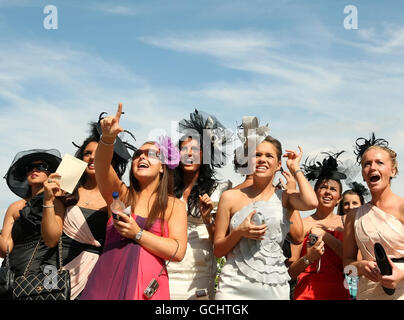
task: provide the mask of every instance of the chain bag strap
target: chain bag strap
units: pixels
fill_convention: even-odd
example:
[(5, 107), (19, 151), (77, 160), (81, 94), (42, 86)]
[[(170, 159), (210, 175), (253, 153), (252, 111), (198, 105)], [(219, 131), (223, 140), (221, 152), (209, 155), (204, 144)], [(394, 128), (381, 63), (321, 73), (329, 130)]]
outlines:
[(32, 263), (39, 248), (39, 245), (41, 241), (41, 237), (40, 237), (26, 268), (22, 276), (15, 278), (15, 286), (13, 292), (13, 298), (17, 300), (70, 300), (70, 274), (68, 270), (63, 270), (62, 255), (62, 241), (60, 237), (58, 244), (58, 259), (59, 269), (55, 271), (55, 266), (51, 265), (46, 265), (43, 271), (36, 273), (29, 273)]

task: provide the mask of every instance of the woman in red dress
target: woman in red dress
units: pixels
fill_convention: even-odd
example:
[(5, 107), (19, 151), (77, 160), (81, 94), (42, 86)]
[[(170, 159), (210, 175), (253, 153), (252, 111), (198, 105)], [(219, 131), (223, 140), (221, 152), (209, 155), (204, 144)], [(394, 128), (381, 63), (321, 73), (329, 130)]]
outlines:
[(335, 155), (329, 155), (323, 162), (304, 167), (306, 174), (307, 180), (317, 180), (314, 189), (316, 193), (318, 201), (318, 206), (314, 214), (304, 219), (303, 223), (305, 238), (301, 245), (291, 245), (292, 256), (289, 260), (290, 264), (289, 273), (292, 279), (298, 279), (294, 292), (293, 300), (350, 300), (349, 290), (344, 285), (344, 277), (342, 259), (343, 224), (341, 216), (334, 214), (334, 209), (341, 200), (342, 188), (340, 180), (346, 178), (345, 174), (337, 171), (338, 167), (337, 158), (342, 152)]

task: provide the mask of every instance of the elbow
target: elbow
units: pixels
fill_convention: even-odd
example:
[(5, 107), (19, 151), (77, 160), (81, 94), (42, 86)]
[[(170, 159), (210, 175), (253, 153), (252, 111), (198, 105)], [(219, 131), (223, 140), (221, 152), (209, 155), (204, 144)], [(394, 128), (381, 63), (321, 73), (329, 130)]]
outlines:
[(58, 244), (58, 238), (57, 240), (49, 239), (44, 239), (44, 241), (45, 245), (49, 247), (49, 248), (53, 248), (57, 246)]
[(220, 250), (220, 245), (219, 248), (215, 246), (214, 245), (214, 249), (213, 251), (214, 255), (216, 258), (220, 258), (226, 255), (223, 251), (224, 250)]
[(309, 210), (312, 210), (317, 208), (318, 206), (318, 201), (317, 197), (310, 199), (309, 204), (308, 203)]
[(181, 262), (185, 256), (185, 252), (182, 253), (178, 254), (172, 259), (174, 262)]

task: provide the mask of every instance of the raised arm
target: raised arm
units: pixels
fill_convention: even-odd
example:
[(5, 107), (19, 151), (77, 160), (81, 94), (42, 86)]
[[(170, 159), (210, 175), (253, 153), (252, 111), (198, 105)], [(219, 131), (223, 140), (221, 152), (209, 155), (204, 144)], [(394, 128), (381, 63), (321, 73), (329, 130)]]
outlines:
[(302, 172), (299, 167), (302, 156), (303, 154), (302, 149), (299, 145), (299, 154), (291, 150), (286, 150), (286, 154), (282, 156), (288, 158), (287, 163), (288, 168), (294, 177), (299, 187), (299, 191), (292, 192), (288, 193), (288, 195), (285, 200), (284, 206), (292, 209), (304, 211), (315, 209), (318, 205), (318, 201), (314, 190)]
[(95, 165), (95, 173), (97, 184), (101, 194), (109, 207), (112, 201), (112, 194), (114, 191), (118, 191), (120, 195), (126, 194), (127, 188), (123, 182), (119, 178), (112, 166), (111, 163), (113, 155), (115, 140), (118, 134), (123, 131), (119, 124), (120, 119), (122, 112), (122, 104), (120, 102), (116, 115), (107, 117), (101, 120), (101, 124), (102, 134), (96, 151), (94, 163)]
[(41, 225), (41, 233), (43, 238), (46, 245), (50, 247), (54, 247), (57, 245), (60, 238), (62, 234), (65, 212), (65, 208), (63, 204), (60, 199), (56, 198), (56, 196), (61, 194), (60, 184), (56, 177), (61, 177), (56, 173), (52, 173), (44, 183), (44, 192), (43, 211), (43, 215)]

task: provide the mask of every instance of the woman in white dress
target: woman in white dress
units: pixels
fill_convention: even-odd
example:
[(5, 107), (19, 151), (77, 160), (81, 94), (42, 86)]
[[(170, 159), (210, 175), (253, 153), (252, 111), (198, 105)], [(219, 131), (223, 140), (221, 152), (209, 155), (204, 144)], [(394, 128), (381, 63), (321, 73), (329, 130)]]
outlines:
[[(175, 170), (175, 185), (174, 189), (176, 196), (186, 202), (188, 214), (187, 218), (188, 240), (185, 258), (180, 262), (171, 262), (168, 266), (170, 293), (171, 299), (177, 300), (214, 299), (214, 287), (217, 268), (216, 260), (213, 254), (213, 238), (215, 226), (215, 216), (217, 204), (223, 191), (231, 187), (230, 181), (219, 183), (215, 177), (215, 168), (222, 167), (224, 156), (220, 147), (228, 141), (224, 131), (224, 127), (218, 122), (216, 118), (201, 111), (195, 110), (190, 116), (190, 120), (180, 120), (180, 131), (183, 135), (180, 140), (179, 146), (181, 158), (180, 166)], [(211, 135), (208, 140), (203, 140), (204, 135)], [(212, 134), (216, 135), (212, 140)]]
[[(317, 206), (317, 199), (313, 189), (299, 168), (299, 163), (302, 156), (302, 149), (299, 154), (286, 149), (287, 166), (299, 185), (299, 191), (282, 191), (273, 186), (274, 174), (281, 169), (281, 162), (282, 150), (280, 142), (268, 135), (262, 142), (258, 142), (252, 162), (255, 169), (252, 186), (240, 189), (235, 189), (224, 192), (220, 200), (216, 220), (216, 228), (214, 240), (214, 252), (216, 257), (226, 256), (226, 263), (222, 270), (216, 293), (216, 299), (236, 300), (259, 299), (289, 299), (289, 277), (282, 249), (282, 245), (288, 232), (292, 239), (301, 237), (301, 218), (299, 214), (288, 214), (294, 210), (311, 210)], [(298, 229), (289, 227), (295, 225), (300, 225)]]

